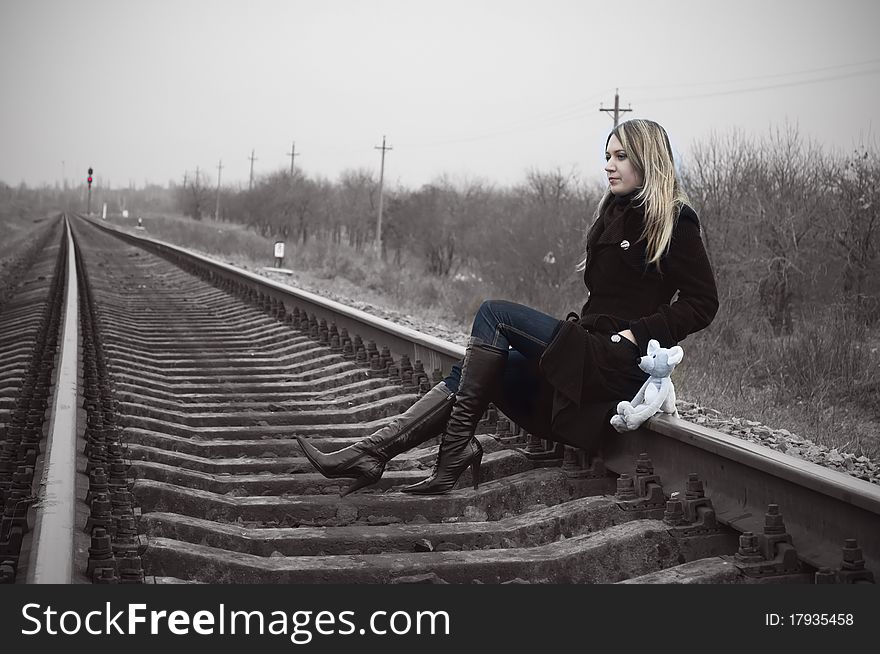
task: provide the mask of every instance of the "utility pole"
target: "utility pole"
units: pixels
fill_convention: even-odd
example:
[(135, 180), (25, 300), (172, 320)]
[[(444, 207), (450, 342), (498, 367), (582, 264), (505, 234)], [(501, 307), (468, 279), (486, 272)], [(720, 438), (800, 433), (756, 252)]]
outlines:
[(194, 206), (193, 211), (193, 218), (196, 220), (201, 220), (201, 213), (202, 209), (201, 205), (202, 191), (200, 187), (200, 176), (199, 178), (200, 169), (197, 165), (196, 172), (195, 182), (192, 187), (193, 193), (193, 202)]
[(250, 157), (249, 156), (250, 162), (250, 169), (249, 188), (249, 192), (252, 188), (253, 184), (253, 164), (255, 160), (254, 154), (254, 150), (252, 148), (252, 153)]
[(614, 109), (609, 109), (601, 108), (602, 104), (600, 102), (600, 111), (606, 112), (613, 113), (614, 125), (614, 129), (616, 129), (618, 125), (619, 117), (620, 113), (630, 112), (633, 110), (631, 108), (625, 109), (619, 109), (619, 97), (618, 93), (619, 89), (615, 89)]
[(215, 213), (214, 216), (215, 220), (219, 220), (220, 198), (221, 179), (222, 165), (222, 159), (220, 159), (218, 165), (218, 177), (216, 197)]
[(183, 187), (185, 191), (186, 188), (188, 171), (185, 171), (184, 176), (183, 183)]
[(299, 156), (295, 151), (295, 141), (293, 141), (292, 146), (291, 152), (287, 153), (291, 157), (290, 170), (290, 176), (293, 177), (295, 172), (294, 161), (295, 156)]
[(383, 190), (385, 151), (394, 149), (386, 146), (386, 139), (384, 134), (383, 138), (382, 147), (374, 146), (374, 149), (381, 149), (381, 162), (379, 188), (379, 197), (377, 223), (376, 246), (378, 258), (382, 257), (382, 239), (381, 235), (383, 206)]

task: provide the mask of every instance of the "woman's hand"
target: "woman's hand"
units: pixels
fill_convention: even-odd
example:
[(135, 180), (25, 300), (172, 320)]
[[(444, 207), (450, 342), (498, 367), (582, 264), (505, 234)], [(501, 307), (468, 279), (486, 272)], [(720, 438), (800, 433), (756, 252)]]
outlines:
[(631, 342), (637, 345), (636, 339), (635, 339), (634, 335), (630, 329), (626, 329), (617, 333)]

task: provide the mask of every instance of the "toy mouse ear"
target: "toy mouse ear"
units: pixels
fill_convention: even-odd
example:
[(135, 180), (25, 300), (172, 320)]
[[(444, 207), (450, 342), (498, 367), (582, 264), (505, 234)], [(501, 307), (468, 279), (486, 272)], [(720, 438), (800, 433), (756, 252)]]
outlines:
[(656, 351), (660, 349), (659, 343), (656, 339), (652, 339), (648, 341), (647, 352), (647, 356), (653, 356), (656, 352)]
[(668, 364), (675, 365), (680, 362), (683, 358), (683, 349), (679, 346), (673, 346), (669, 351)]

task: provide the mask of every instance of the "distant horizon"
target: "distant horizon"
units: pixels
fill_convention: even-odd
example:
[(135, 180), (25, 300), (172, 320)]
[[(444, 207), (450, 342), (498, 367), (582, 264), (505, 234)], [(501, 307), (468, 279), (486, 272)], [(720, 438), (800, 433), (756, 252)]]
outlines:
[(755, 139), (789, 123), (828, 152), (847, 152), (861, 142), (876, 148), (875, 118), (880, 102), (880, 4), (855, 0), (744, 0), (734, 6), (718, 2), (633, 0), (623, 8), (594, 0), (495, 0), (430, 2), (331, 0), (320, 4), (257, 0), (245, 5), (228, 0), (179, 0), (171, 13), (155, 2), (125, 3), (95, 0), (86, 7), (60, 0), (0, 1), (0, 73), (4, 82), (4, 101), (0, 106), (0, 180), (10, 186), (42, 187), (84, 181), (89, 165), (118, 188), (178, 185), (198, 168), (216, 186), (219, 161), (223, 163), (221, 187), (247, 187), (253, 151), (254, 178), (289, 169), (295, 143), (295, 165), (310, 177), (336, 181), (344, 170), (366, 169), (378, 178), (383, 135), (388, 144), (384, 171), (385, 187), (419, 188), (445, 175), (454, 179), (479, 179), (502, 188), (522, 184), (529, 170), (576, 170), (584, 181), (602, 180), (604, 140), (613, 125), (609, 111), (619, 88), (620, 121), (636, 117), (656, 120), (666, 127), (676, 153), (687, 161), (695, 143), (737, 130)]
[[(524, 169), (519, 178), (503, 182), (491, 178), (487, 175), (469, 174), (463, 175), (452, 171), (440, 172), (434, 177), (416, 185), (404, 184), (398, 180), (389, 180), (387, 174), (384, 183), (385, 191), (404, 190), (412, 191), (446, 180), (457, 188), (469, 182), (482, 182), (497, 188), (514, 188), (527, 182), (527, 176), (532, 172), (547, 173), (560, 171), (564, 174), (571, 174), (587, 185), (606, 186), (606, 181), (603, 171), (599, 168), (591, 173), (575, 163), (566, 167), (551, 164), (541, 168), (533, 166)], [(110, 187), (103, 182), (104, 177), (95, 169), (93, 187), (116, 191), (130, 189), (141, 190), (153, 187), (165, 189), (180, 188), (183, 184), (183, 176), (180, 180), (168, 179), (164, 183), (152, 180), (131, 180), (123, 184), (117, 184), (110, 178)], [(822, 144), (812, 138), (825, 154), (844, 156), (855, 149), (866, 148), (872, 152), (880, 154), (880, 141), (876, 134), (867, 134), (864, 139), (854, 138), (851, 144)], [(13, 183), (1, 178), (0, 183), (12, 188), (18, 188), (23, 182), (28, 189), (62, 188), (65, 181), (59, 178), (34, 184), (21, 181)], [(334, 177), (312, 172), (298, 165), (295, 169), (307, 178), (317, 181), (324, 179), (336, 184), (342, 175), (360, 168), (350, 168), (342, 170)], [(733, 128), (727, 132), (717, 131), (715, 136), (722, 138), (739, 133), (760, 143), (762, 139), (770, 136), (772, 129), (785, 128), (784, 124), (770, 126), (764, 134), (749, 134)], [(275, 175), (289, 174), (289, 167), (279, 165), (276, 169), (254, 174), (254, 184)], [(227, 183), (222, 179), (221, 188), (228, 191), (242, 192), (247, 190), (248, 178)], [(68, 190), (74, 190), (87, 184), (85, 170), (79, 179), (67, 178)], [(677, 166), (688, 166), (688, 156), (674, 147)], [(207, 188), (216, 188), (216, 171), (214, 177), (208, 176)], [(806, 146), (810, 140), (810, 135), (799, 132), (800, 141)], [(707, 144), (712, 134), (695, 142), (690, 145)], [(373, 174), (378, 182), (379, 171), (363, 167)], [(187, 171), (190, 184), (195, 170)]]

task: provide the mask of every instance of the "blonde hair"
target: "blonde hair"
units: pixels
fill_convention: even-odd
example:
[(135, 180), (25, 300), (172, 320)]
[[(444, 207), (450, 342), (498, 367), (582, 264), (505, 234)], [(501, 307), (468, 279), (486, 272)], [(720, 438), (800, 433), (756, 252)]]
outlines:
[[(675, 222), (682, 204), (690, 202), (675, 173), (672, 149), (665, 129), (656, 122), (642, 119), (633, 119), (619, 124), (608, 136), (606, 147), (612, 136), (617, 137), (633, 166), (643, 179), (643, 184), (633, 199), (637, 206), (644, 207), (644, 227), (641, 237), (646, 240), (646, 264), (657, 264), (669, 247)], [(593, 222), (600, 216), (613, 197), (609, 187), (603, 195), (596, 209)], [(578, 266), (578, 270), (584, 270), (586, 258)]]

